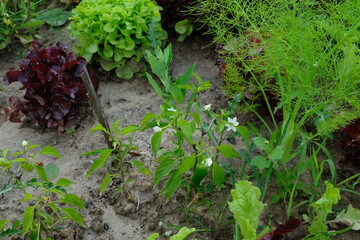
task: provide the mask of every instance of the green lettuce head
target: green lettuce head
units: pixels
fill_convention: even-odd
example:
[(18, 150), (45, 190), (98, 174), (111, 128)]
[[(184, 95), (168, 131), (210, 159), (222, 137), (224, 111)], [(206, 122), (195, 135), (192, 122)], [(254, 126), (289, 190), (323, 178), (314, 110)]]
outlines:
[(128, 79), (132, 77), (134, 72), (137, 72), (136, 63), (140, 61), (143, 57), (146, 49), (151, 49), (150, 32), (150, 28), (154, 37), (156, 42), (167, 38), (166, 32), (162, 29), (160, 24), (161, 16), (159, 12), (161, 9), (154, 1), (148, 0), (83, 0), (72, 12), (71, 22), (69, 26), (70, 37), (78, 40), (78, 44), (74, 49), (89, 62), (92, 58), (99, 59), (102, 67), (107, 71), (115, 69), (118, 77)]

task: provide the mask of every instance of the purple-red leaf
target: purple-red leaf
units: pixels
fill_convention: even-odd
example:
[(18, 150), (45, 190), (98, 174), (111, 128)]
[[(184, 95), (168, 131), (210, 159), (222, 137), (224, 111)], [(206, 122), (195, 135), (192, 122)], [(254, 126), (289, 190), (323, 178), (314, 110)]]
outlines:
[(283, 239), (284, 235), (288, 233), (293, 231), (300, 226), (301, 222), (299, 219), (290, 219), (284, 224), (279, 225), (277, 228), (267, 233), (261, 237), (256, 240), (279, 240)]
[[(64, 131), (65, 125), (68, 121), (80, 117), (79, 108), (83, 102), (88, 100), (86, 87), (80, 77), (86, 66), (86, 60), (81, 57), (75, 58), (72, 52), (67, 54), (65, 45), (59, 42), (56, 47), (40, 49), (39, 43), (33, 42), (33, 50), (29, 51), (25, 58), (20, 61), (20, 70), (7, 72), (4, 77), (4, 83), (7, 85), (17, 81), (24, 85), (20, 89), (25, 90), (24, 103), (16, 98), (10, 98), (9, 102), (10, 107), (5, 109), (7, 119), (14, 122), (19, 122), (22, 114), (26, 115), (34, 124), (39, 125), (44, 128), (52, 128), (57, 127), (59, 132)], [(89, 72), (95, 88), (98, 89), (98, 82), (97, 77), (91, 70)]]

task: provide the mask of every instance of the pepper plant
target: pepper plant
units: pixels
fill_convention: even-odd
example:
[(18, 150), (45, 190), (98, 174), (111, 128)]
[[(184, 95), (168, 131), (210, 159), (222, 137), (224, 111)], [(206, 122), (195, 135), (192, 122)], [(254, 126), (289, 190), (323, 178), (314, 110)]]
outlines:
[[(17, 218), (0, 220), (0, 236), (10, 236), (20, 234), (21, 238), (33, 240), (43, 239), (50, 240), (53, 232), (58, 228), (61, 223), (67, 220), (72, 220), (85, 228), (85, 224), (81, 215), (75, 208), (85, 209), (85, 205), (81, 198), (74, 194), (68, 193), (69, 187), (74, 183), (66, 178), (58, 178), (59, 170), (56, 164), (50, 163), (45, 165), (44, 161), (38, 160), (37, 156), (42, 155), (51, 155), (61, 159), (61, 155), (56, 150), (50, 146), (45, 147), (37, 153), (30, 155), (30, 150), (39, 147), (36, 145), (31, 145), (26, 141), (22, 141), (23, 150), (15, 153), (10, 158), (9, 153), (10, 148), (6, 148), (1, 151), (0, 164), (1, 176), (9, 178), (8, 183), (1, 186), (0, 193), (3, 194), (18, 190), (22, 193), (22, 198), (19, 202), (27, 202), (28, 206), (24, 211), (22, 219)], [(25, 181), (24, 177), (28, 177)], [(69, 205), (69, 207), (63, 205)]]

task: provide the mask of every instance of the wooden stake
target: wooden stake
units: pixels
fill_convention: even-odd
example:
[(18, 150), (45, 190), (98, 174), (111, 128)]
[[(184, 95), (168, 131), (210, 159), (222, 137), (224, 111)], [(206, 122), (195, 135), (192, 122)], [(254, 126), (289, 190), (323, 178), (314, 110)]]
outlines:
[[(105, 115), (104, 111), (101, 106), (93, 85), (89, 74), (86, 67), (84, 67), (84, 71), (81, 75), (82, 80), (83, 80), (88, 93), (89, 100), (100, 124), (110, 132), (110, 128)], [(110, 136), (108, 133), (104, 132), (103, 133), (106, 142), (108, 146), (108, 148), (112, 149), (114, 147), (113, 146), (110, 140)]]

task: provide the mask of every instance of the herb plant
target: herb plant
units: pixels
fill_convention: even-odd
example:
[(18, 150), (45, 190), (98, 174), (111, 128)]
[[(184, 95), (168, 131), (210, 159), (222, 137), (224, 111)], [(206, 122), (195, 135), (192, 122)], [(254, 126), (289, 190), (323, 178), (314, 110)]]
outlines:
[(94, 57), (99, 60), (102, 67), (107, 71), (115, 69), (116, 75), (120, 78), (130, 79), (139, 69), (135, 65), (144, 57), (144, 50), (151, 48), (149, 31), (150, 33), (150, 24), (153, 29), (156, 40), (164, 40), (167, 36), (166, 32), (161, 28), (160, 21), (161, 17), (159, 12), (160, 8), (154, 1), (148, 0), (83, 0), (72, 12), (71, 22), (69, 29), (71, 38), (78, 39), (78, 44), (76, 47), (78, 53), (89, 61)]
[[(71, 220), (85, 227), (82, 216), (75, 208), (85, 209), (85, 205), (81, 198), (76, 195), (67, 192), (73, 182), (65, 178), (60, 178), (56, 181), (54, 180), (58, 177), (59, 169), (55, 164), (50, 163), (45, 165), (44, 161), (37, 160), (37, 155), (50, 155), (61, 158), (60, 154), (56, 150), (50, 146), (45, 147), (37, 153), (30, 155), (29, 151), (39, 146), (35, 145), (31, 145), (26, 141), (22, 141), (23, 150), (17, 152), (12, 155), (13, 159), (9, 156), (9, 148), (3, 149), (1, 153), (0, 164), (1, 176), (8, 177), (9, 179), (8, 183), (1, 186), (0, 193), (3, 194), (11, 192), (17, 189), (21, 191), (23, 195), (19, 202), (28, 202), (29, 206), (24, 210), (24, 214), (22, 220), (16, 218), (12, 219), (0, 220), (0, 237), (7, 237), (21, 233), (21, 238), (30, 240), (41, 239), (51, 240), (52, 232), (63, 222), (67, 220)], [(23, 178), (29, 176), (29, 174), (36, 177), (25, 180)], [(72, 206), (67, 208), (64, 204)]]
[[(20, 61), (20, 70), (8, 71), (4, 76), (4, 83), (7, 85), (17, 81), (23, 85), (21, 90), (25, 90), (24, 101), (15, 97), (10, 97), (10, 108), (6, 109), (7, 119), (18, 123), (22, 114), (29, 118), (32, 123), (43, 128), (57, 128), (58, 132), (63, 132), (67, 122), (80, 117), (80, 108), (87, 99), (87, 91), (83, 82), (80, 76), (86, 64), (86, 60), (81, 57), (75, 58), (72, 52), (67, 53), (64, 44), (58, 43), (56, 47), (40, 49), (38, 43), (33, 43), (33, 49), (26, 55), (25, 59)], [(92, 75), (93, 83), (97, 87), (96, 75)]]

